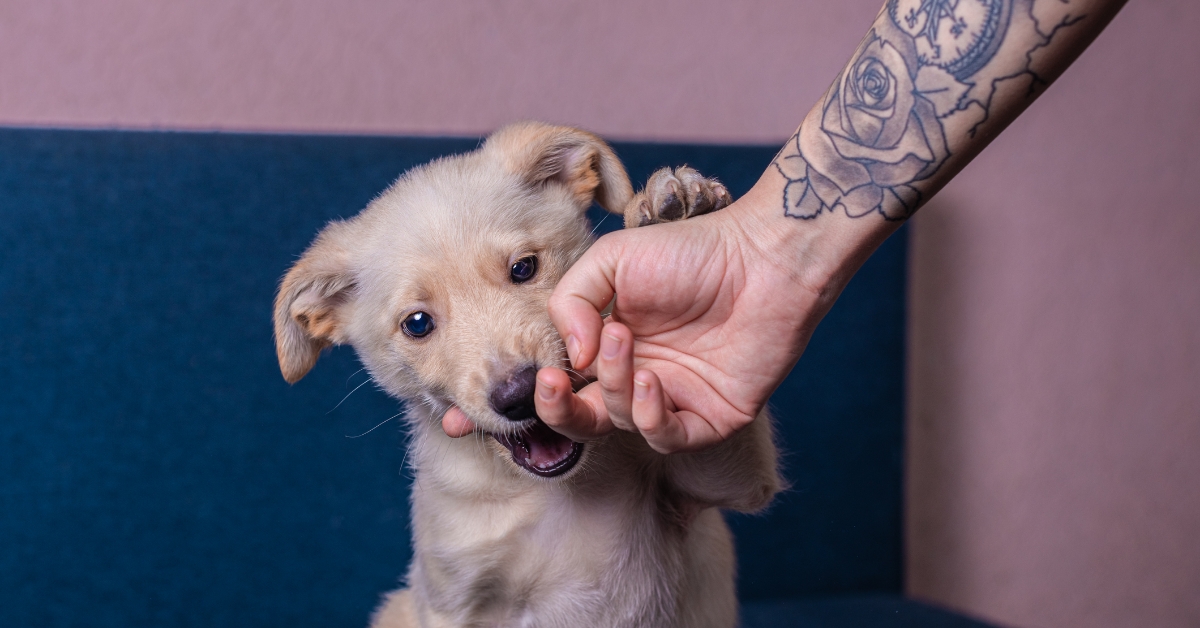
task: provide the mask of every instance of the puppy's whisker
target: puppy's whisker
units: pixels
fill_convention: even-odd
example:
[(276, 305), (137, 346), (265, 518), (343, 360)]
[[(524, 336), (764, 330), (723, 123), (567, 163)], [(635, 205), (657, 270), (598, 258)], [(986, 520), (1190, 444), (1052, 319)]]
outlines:
[(603, 225), (606, 220), (612, 215), (606, 212), (603, 217), (597, 223), (592, 230), (590, 234), (594, 236), (599, 229), (601, 225)]
[(333, 412), (345, 402), (350, 396), (364, 385), (368, 383), (373, 381), (369, 376), (368, 379), (361, 383), (352, 390), (336, 405), (330, 410), (326, 413), (327, 415)]
[(365, 370), (365, 366), (364, 366), (353, 373), (347, 378), (346, 383), (348, 385), (352, 378), (359, 373)]
[(401, 464), (400, 469), (402, 475), (407, 466), (409, 457), (414, 446), (411, 440), (406, 445)]
[(399, 413), (386, 419), (370, 429), (363, 433), (356, 436), (351, 436), (347, 435), (346, 438), (355, 439), (359, 438), (368, 434), (372, 432), (376, 429), (388, 422), (400, 416), (403, 413)]

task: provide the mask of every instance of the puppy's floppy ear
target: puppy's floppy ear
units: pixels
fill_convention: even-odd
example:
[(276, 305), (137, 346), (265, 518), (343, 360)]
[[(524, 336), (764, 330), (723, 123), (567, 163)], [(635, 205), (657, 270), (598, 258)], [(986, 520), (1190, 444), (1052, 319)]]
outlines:
[(347, 238), (348, 224), (335, 221), (327, 226), (299, 260), (295, 263), (282, 280), (274, 304), (274, 325), (277, 356), (284, 379), (290, 383), (298, 381), (313, 367), (322, 349), (331, 345), (346, 343), (345, 326), (349, 302), (356, 287), (351, 273), (348, 250), (342, 243)]
[(538, 186), (556, 184), (565, 186), (583, 211), (594, 201), (608, 211), (621, 214), (632, 195), (632, 188), (625, 169), (608, 144), (595, 135), (575, 128), (534, 122), (524, 122), (510, 125), (498, 130), (487, 139), (484, 149), (495, 154), (507, 170), (521, 176), (529, 185)]

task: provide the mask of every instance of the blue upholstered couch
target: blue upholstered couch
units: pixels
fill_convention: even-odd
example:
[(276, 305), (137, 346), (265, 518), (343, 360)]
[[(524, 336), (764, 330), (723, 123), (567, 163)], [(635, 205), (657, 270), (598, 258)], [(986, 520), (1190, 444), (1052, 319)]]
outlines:
[[(394, 422), (367, 432), (399, 411), (397, 404), (367, 384), (351, 350), (338, 349), (295, 387), (282, 382), (274, 357), (269, 313), (277, 280), (327, 219), (354, 214), (403, 170), (442, 154), (471, 149), (477, 140), (17, 130), (0, 130), (0, 626), (363, 626), (380, 593), (395, 587), (410, 555), (402, 437)], [(902, 598), (901, 486), (905, 238), (902, 231), (871, 259), (818, 330), (802, 362), (773, 399), (792, 487), (764, 517), (731, 516), (740, 552), (740, 585), (746, 626), (983, 626), (973, 621)], [(686, 162), (723, 179), (736, 194), (746, 191), (769, 161), (775, 148), (616, 144), (636, 184), (659, 165)], [(611, 217), (599, 224), (602, 232), (619, 226)]]

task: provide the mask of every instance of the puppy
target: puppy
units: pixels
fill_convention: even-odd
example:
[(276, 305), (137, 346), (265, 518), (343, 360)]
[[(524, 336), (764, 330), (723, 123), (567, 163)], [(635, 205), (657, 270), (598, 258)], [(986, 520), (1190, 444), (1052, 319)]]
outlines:
[[(636, 434), (622, 432), (581, 444), (554, 433), (536, 417), (533, 401), (535, 374), (543, 366), (568, 367), (565, 349), (545, 309), (556, 282), (593, 242), (585, 211), (595, 201), (610, 212), (624, 214), (626, 227), (687, 218), (728, 205), (729, 195), (720, 184), (687, 168), (659, 170), (636, 198), (622, 164), (602, 139), (577, 129), (524, 122), (500, 129), (475, 152), (440, 159), (407, 172), (352, 220), (330, 222), (282, 280), (273, 310), (277, 352), (284, 379), (294, 383), (311, 370), (325, 346), (350, 344), (376, 383), (406, 405), (412, 464), (416, 474), (412, 495), (414, 554), (404, 589), (388, 594), (371, 620), (376, 628), (496, 626), (549, 627), (731, 627), (737, 623), (732, 536), (717, 508), (754, 511), (764, 508), (781, 486), (769, 422), (765, 414), (724, 444), (703, 453), (658, 455)], [(441, 416), (455, 404), (485, 433), (452, 440), (440, 430)]]

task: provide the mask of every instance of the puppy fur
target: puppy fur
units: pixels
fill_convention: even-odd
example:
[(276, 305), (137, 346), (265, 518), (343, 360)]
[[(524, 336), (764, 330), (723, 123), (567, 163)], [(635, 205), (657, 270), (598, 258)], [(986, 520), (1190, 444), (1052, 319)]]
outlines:
[[(371, 621), (378, 628), (497, 626), (550, 627), (730, 627), (737, 623), (733, 542), (718, 507), (753, 512), (766, 506), (781, 486), (768, 416), (764, 415), (726, 443), (703, 453), (663, 456), (651, 450), (640, 436), (621, 431), (585, 444), (582, 457), (567, 474), (541, 478), (515, 464), (509, 451), (488, 434), (511, 434), (523, 428), (493, 409), (488, 393), (522, 367), (568, 366), (564, 347), (545, 310), (553, 286), (593, 241), (585, 212), (593, 200), (611, 212), (624, 214), (628, 227), (685, 218), (729, 203), (724, 187), (685, 168), (657, 172), (644, 193), (634, 196), (625, 170), (609, 146), (594, 135), (568, 127), (523, 122), (498, 130), (475, 152), (440, 159), (407, 172), (354, 218), (329, 223), (281, 282), (275, 305), (275, 333), (280, 366), (285, 380), (296, 383), (313, 367), (324, 347), (350, 344), (376, 383), (405, 404), (411, 463), (416, 475), (412, 490), (414, 553), (405, 588), (387, 595)], [(485, 433), (452, 440), (441, 431), (441, 416), (455, 404)], [(434, 331), (419, 339), (406, 334), (400, 323), (417, 310), (433, 317)], [(515, 260), (537, 256), (537, 276), (525, 283), (513, 283), (508, 273)]]

